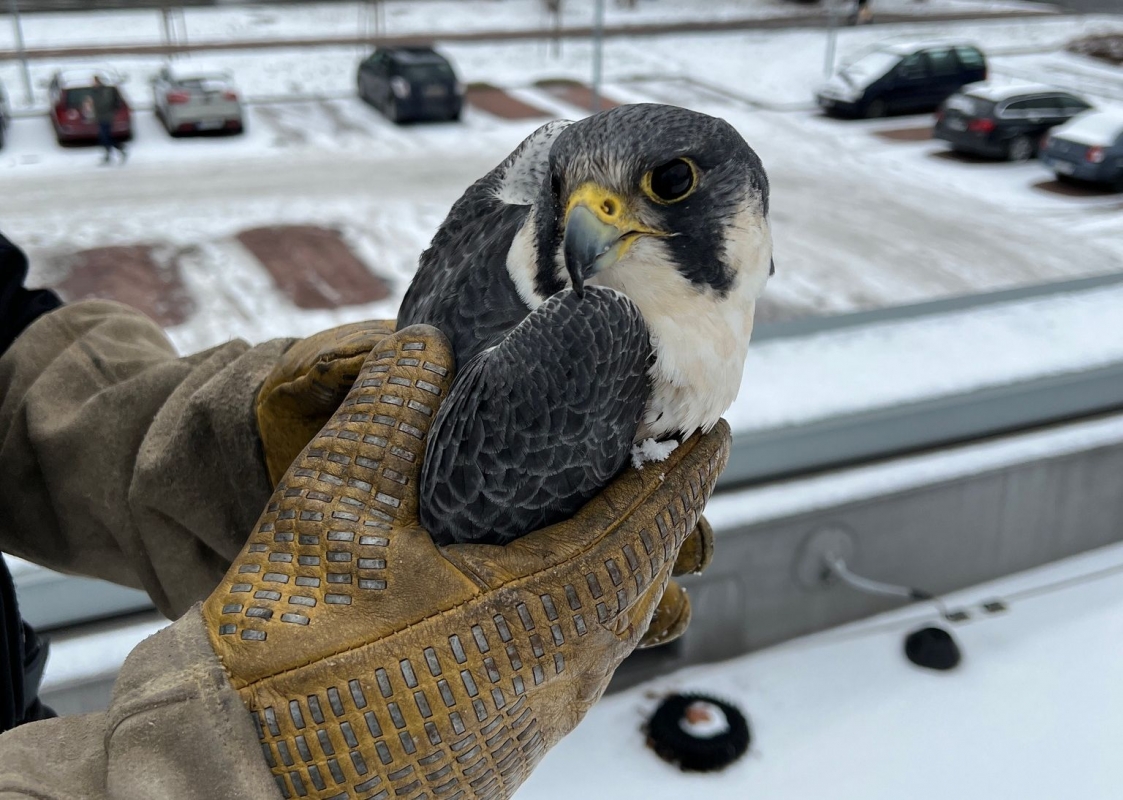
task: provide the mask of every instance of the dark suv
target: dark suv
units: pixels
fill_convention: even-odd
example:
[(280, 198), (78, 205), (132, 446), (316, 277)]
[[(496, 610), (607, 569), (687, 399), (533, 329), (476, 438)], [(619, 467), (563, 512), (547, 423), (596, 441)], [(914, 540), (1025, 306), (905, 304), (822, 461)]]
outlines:
[(461, 112), (464, 90), (448, 60), (430, 48), (380, 48), (360, 64), (357, 77), (358, 91), (360, 97), (379, 110), (395, 123), (417, 120), (459, 120)]
[(938, 111), (933, 136), (949, 142), (954, 150), (1017, 161), (1026, 161), (1036, 155), (1042, 135), (1052, 128), (1091, 108), (1090, 103), (1067, 92), (1046, 86), (995, 86), (977, 83), (948, 98)]
[(845, 116), (875, 118), (891, 113), (932, 111), (949, 96), (966, 84), (985, 80), (987, 73), (986, 61), (982, 51), (972, 45), (955, 43), (927, 45), (896, 45), (879, 48), (845, 67), (820, 88), (816, 96), (819, 106), (828, 113)]

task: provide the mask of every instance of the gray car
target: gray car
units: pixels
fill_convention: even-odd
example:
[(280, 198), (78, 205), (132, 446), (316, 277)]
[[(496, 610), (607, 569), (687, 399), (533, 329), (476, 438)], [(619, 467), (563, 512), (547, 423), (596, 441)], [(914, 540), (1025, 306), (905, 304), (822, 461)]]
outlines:
[(172, 136), (194, 133), (216, 132), (241, 133), (245, 126), (242, 104), (230, 74), (222, 72), (178, 72), (165, 66), (152, 80), (155, 113)]
[(1106, 184), (1123, 192), (1123, 113), (1116, 111), (1089, 111), (1060, 126), (1052, 129), (1045, 139), (1040, 154), (1040, 161), (1061, 179), (1071, 179)]

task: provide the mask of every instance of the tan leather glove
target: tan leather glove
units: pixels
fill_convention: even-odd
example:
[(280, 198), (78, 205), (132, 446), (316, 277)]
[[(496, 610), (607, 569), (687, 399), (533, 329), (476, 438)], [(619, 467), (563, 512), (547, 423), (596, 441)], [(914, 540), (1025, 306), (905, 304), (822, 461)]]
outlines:
[(365, 364), (353, 389), (339, 410), (286, 473), (248, 543), (203, 609), (212, 645), (258, 725), (265, 757), (284, 797), (457, 799), (510, 797), (549, 748), (572, 730), (605, 689), (616, 666), (639, 644), (669, 580), (679, 554), (728, 458), (729, 430), (723, 421), (708, 435), (689, 438), (663, 463), (625, 472), (569, 521), (535, 532), (505, 546), (460, 545), (438, 548), (418, 523), (417, 481), (427, 429), (452, 379), (452, 355), (446, 339), (433, 328), (414, 326), (387, 338)]
[(350, 389), (367, 354), (396, 328), (394, 319), (354, 323), (331, 329), (297, 341), (288, 349), (263, 383), (256, 400), (256, 417), (270, 479), (274, 487), (299, 453), (331, 417)]

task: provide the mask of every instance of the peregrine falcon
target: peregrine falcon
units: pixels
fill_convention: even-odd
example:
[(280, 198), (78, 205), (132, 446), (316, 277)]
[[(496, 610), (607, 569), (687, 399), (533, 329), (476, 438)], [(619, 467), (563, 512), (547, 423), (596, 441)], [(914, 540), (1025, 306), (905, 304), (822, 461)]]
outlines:
[(759, 157), (726, 121), (678, 107), (641, 103), (618, 107), (576, 122), (554, 121), (538, 129), (495, 169), (471, 186), (453, 207), (428, 248), (399, 311), (398, 326), (423, 323), (442, 329), (452, 343), (460, 371), (431, 428), (421, 479), (421, 521), (438, 542), (505, 542), (572, 515), (627, 464), (634, 442), (684, 436), (713, 426), (737, 395), (753, 324), (755, 304), (773, 270), (768, 181)]

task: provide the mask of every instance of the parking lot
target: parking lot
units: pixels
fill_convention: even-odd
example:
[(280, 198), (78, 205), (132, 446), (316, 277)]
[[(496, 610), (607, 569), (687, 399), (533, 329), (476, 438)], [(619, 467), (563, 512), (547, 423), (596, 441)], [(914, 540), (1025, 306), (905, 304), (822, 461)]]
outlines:
[[(588, 47), (575, 42), (556, 57), (539, 42), (444, 47), (470, 86), (462, 123), (395, 126), (352, 94), (357, 51), (234, 53), (219, 64), (235, 73), (247, 97), (247, 132), (242, 136), (171, 140), (147, 107), (146, 77), (162, 63), (154, 58), (120, 62), (135, 107), (135, 138), (125, 167), (99, 167), (100, 150), (56, 146), (45, 116), (34, 114), (15, 119), (0, 164), (5, 188), (0, 204), (6, 232), (29, 248), (38, 277), (51, 284), (65, 282), (74, 254), (110, 247), (143, 247), (175, 260), (189, 308), (168, 330), (186, 351), (238, 334), (253, 339), (312, 331), (337, 321), (393, 315), (420, 253), (458, 193), (505, 157), (532, 130), (549, 118), (586, 114)], [(1123, 196), (1058, 186), (1041, 164), (989, 162), (957, 156), (929, 137), (930, 114), (855, 122), (824, 117), (813, 108), (810, 95), (821, 74), (822, 32), (734, 33), (611, 41), (606, 51), (607, 102), (669, 102), (729, 119), (759, 152), (772, 178), (777, 271), (759, 313), (764, 322), (868, 309), (1105, 273), (1123, 264)], [(1086, 22), (1023, 21), (942, 27), (937, 33), (991, 43), (993, 78), (1076, 81), (1100, 102), (1112, 104), (1110, 73), (1058, 50)], [(325, 230), (385, 285), (385, 296), (365, 290), (328, 292), (311, 308), (245, 242), (244, 232), (270, 226), (311, 226)], [(849, 30), (841, 41), (841, 61), (876, 40), (870, 30)], [(261, 313), (276, 301), (292, 309), (283, 315)], [(891, 26), (895, 37), (919, 36), (921, 31)], [(673, 48), (674, 61), (658, 57)]]

